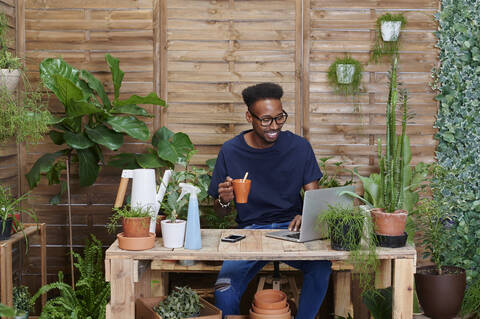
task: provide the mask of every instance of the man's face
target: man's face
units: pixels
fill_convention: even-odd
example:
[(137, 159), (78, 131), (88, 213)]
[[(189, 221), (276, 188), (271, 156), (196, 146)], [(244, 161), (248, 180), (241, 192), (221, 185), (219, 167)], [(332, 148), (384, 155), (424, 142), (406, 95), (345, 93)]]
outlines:
[[(263, 144), (273, 144), (277, 139), (282, 128), (283, 124), (279, 125), (278, 126), (277, 121), (273, 120), (270, 125), (266, 126), (262, 126), (262, 119), (275, 118), (283, 114), (283, 110), (281, 101), (277, 99), (264, 99), (256, 102), (251, 106), (250, 111), (246, 111), (246, 118), (249, 123), (252, 123), (253, 130), (257, 137), (259, 138), (259, 142)], [(251, 111), (253, 115), (250, 113)]]

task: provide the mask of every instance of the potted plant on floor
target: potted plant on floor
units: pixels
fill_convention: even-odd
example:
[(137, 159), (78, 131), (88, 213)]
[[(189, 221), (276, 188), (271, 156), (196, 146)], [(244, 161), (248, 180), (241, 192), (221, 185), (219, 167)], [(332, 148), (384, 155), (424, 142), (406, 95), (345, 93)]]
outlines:
[(407, 21), (405, 17), (401, 14), (391, 15), (393, 14), (387, 13), (378, 18), (376, 23), (377, 27), (375, 44), (372, 53), (371, 60), (377, 63), (385, 56), (392, 56), (396, 57), (398, 55), (399, 41), (400, 31), (405, 25)]
[(123, 232), (117, 235), (119, 242), (119, 248), (127, 250), (143, 250), (152, 248), (154, 246), (155, 234), (149, 232), (151, 213), (149, 209), (143, 208), (134, 208), (127, 205), (122, 208), (113, 208), (114, 213), (110, 218), (110, 220), (107, 226), (109, 232), (114, 233), (120, 220), (122, 220)]
[(462, 268), (446, 264), (445, 259), (448, 249), (449, 242), (453, 236), (451, 230), (452, 226), (452, 222), (444, 208), (439, 205), (434, 199), (424, 199), (417, 207), (413, 213), (417, 227), (417, 234), (421, 241), (421, 245), (424, 249), (423, 258), (430, 258), (434, 265), (416, 268), (415, 279), (416, 289), (420, 303), (426, 316), (435, 319), (446, 319), (455, 317), (460, 310), (465, 292), (466, 284), (466, 274), (464, 269)]
[(34, 304), (33, 304), (31, 296), (29, 292), (28, 287), (25, 286), (13, 287), (13, 306), (15, 310), (15, 319), (28, 319), (29, 313), (32, 309)]
[[(24, 213), (29, 216), (36, 222), (37, 218), (34, 212), (28, 209), (21, 206), (21, 202), (28, 198), (29, 194), (27, 193), (22, 195), (18, 197), (14, 197), (11, 193), (10, 189), (4, 185), (0, 185), (0, 240), (4, 240), (9, 239), (11, 234), (12, 224), (15, 223), (17, 228), (23, 232), (23, 224), (17, 218), (18, 214)], [(25, 241), (28, 243), (27, 237), (25, 235)]]
[(358, 108), (358, 95), (361, 91), (360, 86), (362, 78), (362, 74), (363, 68), (361, 63), (357, 60), (349, 56), (346, 56), (342, 58), (337, 58), (335, 62), (331, 64), (328, 70), (328, 81), (336, 93), (345, 96), (352, 95), (356, 111)]

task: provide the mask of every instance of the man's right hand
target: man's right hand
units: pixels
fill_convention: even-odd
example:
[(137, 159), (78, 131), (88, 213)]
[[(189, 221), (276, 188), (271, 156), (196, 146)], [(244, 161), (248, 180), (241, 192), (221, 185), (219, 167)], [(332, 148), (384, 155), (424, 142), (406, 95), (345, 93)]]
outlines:
[(224, 204), (228, 203), (234, 199), (234, 195), (233, 191), (232, 182), (233, 179), (231, 177), (227, 176), (225, 180), (225, 182), (221, 183), (218, 184), (218, 189), (219, 197), (222, 203)]

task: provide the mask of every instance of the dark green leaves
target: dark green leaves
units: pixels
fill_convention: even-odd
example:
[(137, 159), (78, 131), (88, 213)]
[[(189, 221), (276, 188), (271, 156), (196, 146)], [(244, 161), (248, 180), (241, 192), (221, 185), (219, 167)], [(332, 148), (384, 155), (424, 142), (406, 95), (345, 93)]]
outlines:
[(163, 106), (167, 106), (166, 105), (165, 101), (161, 99), (153, 92), (148, 95), (144, 97), (139, 96), (137, 95), (133, 95), (129, 98), (126, 100), (117, 101), (116, 106), (121, 106), (129, 104), (151, 104)]
[(71, 132), (64, 132), (64, 137), (66, 144), (75, 149), (86, 149), (92, 146), (93, 146), (93, 142), (87, 138), (84, 134), (84, 133), (75, 134)]
[(153, 117), (146, 110), (136, 105), (132, 104), (127, 104), (125, 105), (119, 106), (115, 106), (111, 111), (111, 113), (117, 114), (119, 113), (135, 115), (149, 117)]
[(79, 162), (79, 170), (80, 186), (87, 186), (92, 185), (95, 181), (98, 175), (99, 169), (98, 163), (98, 159), (94, 151), (90, 149), (79, 149), (77, 151)]
[(98, 95), (101, 98), (102, 102), (107, 109), (111, 109), (111, 104), (105, 91), (102, 83), (89, 72), (85, 70), (81, 70), (81, 78), (85, 80), (88, 84), (90, 88), (94, 90)]
[(126, 169), (132, 169), (141, 168), (137, 163), (136, 158), (136, 154), (128, 153), (123, 153), (112, 157), (111, 161), (107, 164), (110, 166)]
[(128, 116), (122, 117), (118, 116), (116, 117), (110, 117), (106, 122), (117, 132), (126, 133), (132, 137), (143, 141), (147, 140), (149, 136), (149, 132), (148, 128), (145, 123), (132, 116)]
[(122, 146), (123, 142), (123, 135), (112, 130), (103, 125), (100, 125), (95, 128), (90, 128), (87, 126), (85, 127), (85, 131), (88, 137), (94, 142), (101, 145), (105, 146), (111, 150), (116, 150)]
[(114, 97), (116, 101), (119, 97), (120, 89), (124, 76), (124, 72), (119, 68), (119, 61), (118, 59), (113, 57), (109, 54), (106, 54), (105, 58), (108, 65), (112, 74), (112, 78), (114, 87)]
[(49, 153), (44, 155), (38, 159), (30, 171), (30, 172), (25, 175), (29, 184), (30, 188), (35, 188), (40, 180), (40, 173), (46, 173), (52, 168), (53, 164), (57, 158), (63, 155), (63, 150), (55, 153)]

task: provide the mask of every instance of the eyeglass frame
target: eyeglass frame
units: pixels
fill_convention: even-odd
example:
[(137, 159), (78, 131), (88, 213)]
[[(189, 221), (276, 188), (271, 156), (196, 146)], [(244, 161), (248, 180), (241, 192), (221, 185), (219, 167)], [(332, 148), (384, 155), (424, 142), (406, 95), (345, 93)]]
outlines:
[[(262, 118), (261, 118), (256, 115), (249, 109), (248, 112), (255, 118), (260, 121), (260, 125), (263, 127), (269, 127), (273, 122), (275, 119), (275, 123), (279, 126), (284, 125), (288, 118), (288, 113), (284, 110), (282, 110), (282, 114), (275, 117), (271, 117), (269, 116)], [(277, 119), (283, 116), (284, 116), (285, 116), (285, 121), (282, 123), (278, 123)], [(270, 120), (269, 124), (265, 125), (263, 123), (264, 120), (268, 120), (266, 119), (270, 119)]]

